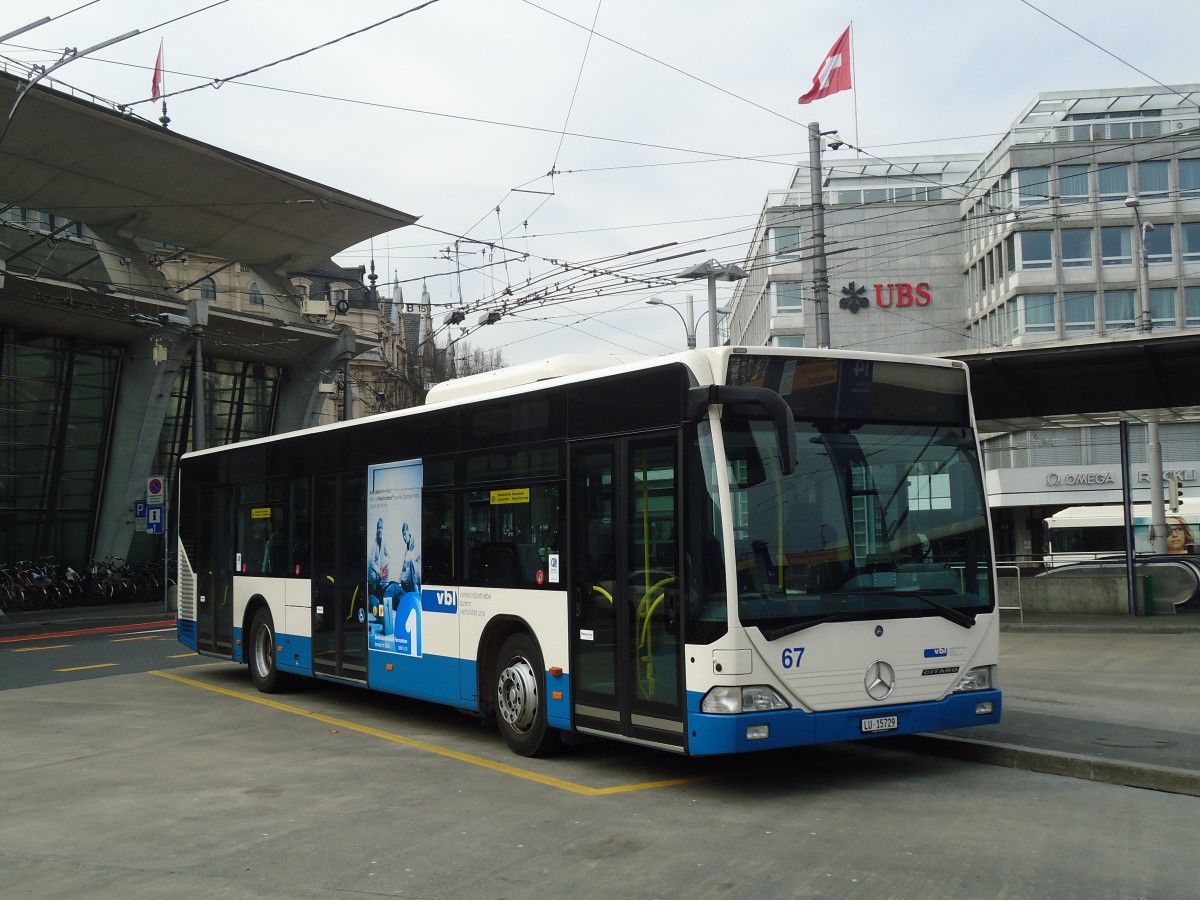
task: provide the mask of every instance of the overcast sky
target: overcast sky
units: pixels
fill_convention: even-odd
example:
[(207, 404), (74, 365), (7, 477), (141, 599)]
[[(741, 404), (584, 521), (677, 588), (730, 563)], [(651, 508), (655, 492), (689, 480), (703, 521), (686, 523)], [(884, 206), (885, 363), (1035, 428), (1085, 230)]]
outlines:
[[(383, 2), (379, 0), (47, 0), (0, 7), (0, 34), (47, 14), (54, 19), (0, 47), (10, 62), (51, 65), (67, 47), (82, 49), (138, 28), (141, 33), (53, 73), (64, 83), (121, 104), (148, 100), (160, 39), (164, 48), (170, 127), (177, 132), (421, 217), (420, 222), (338, 256), (343, 265), (375, 263), (386, 295), (398, 277), (406, 302), (418, 301), (426, 284), (439, 321), (462, 298), (473, 327), (482, 309), (505, 309), (497, 325), (443, 334), (502, 351), (509, 364), (577, 350), (640, 357), (683, 349), (686, 331), (679, 316), (644, 301), (657, 295), (680, 308), (689, 292), (703, 311), (703, 283), (669, 286), (663, 276), (708, 258), (741, 261), (768, 191), (787, 187), (796, 161), (807, 156), (807, 122), (816, 121), (881, 158), (986, 151), (1038, 92), (1199, 83), (1200, 4), (1171, 0), (990, 0), (849, 0), (836, 4), (791, 0), (455, 0)], [(798, 106), (828, 49), (853, 21), (855, 90)], [(239, 79), (218, 82), (368, 27), (366, 32)], [(498, 248), (460, 240), (456, 275), (454, 236), (498, 243)], [(157, 120), (159, 105), (141, 102), (135, 112)], [(611, 258), (667, 243), (673, 246), (615, 261)], [(608, 275), (619, 266), (628, 284)], [(707, 319), (697, 329), (706, 344)]]

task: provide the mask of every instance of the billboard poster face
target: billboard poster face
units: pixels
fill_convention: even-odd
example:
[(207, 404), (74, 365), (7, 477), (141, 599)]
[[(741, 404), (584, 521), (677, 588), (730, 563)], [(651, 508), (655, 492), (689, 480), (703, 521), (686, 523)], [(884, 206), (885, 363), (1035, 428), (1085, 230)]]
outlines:
[[(1200, 532), (1200, 527), (1196, 522), (1175, 513), (1168, 511), (1165, 516), (1166, 531), (1165, 538), (1166, 553), (1170, 555), (1184, 555), (1190, 553), (1189, 547), (1193, 547), (1197, 541), (1196, 535)], [(1139, 517), (1135, 522), (1135, 546), (1137, 553), (1152, 553), (1155, 534), (1154, 526), (1150, 524), (1141, 524), (1144, 520)]]
[(421, 509), (423, 468), (419, 458), (368, 467), (367, 526), (367, 572), (369, 623), (369, 649), (415, 657), (421, 656)]

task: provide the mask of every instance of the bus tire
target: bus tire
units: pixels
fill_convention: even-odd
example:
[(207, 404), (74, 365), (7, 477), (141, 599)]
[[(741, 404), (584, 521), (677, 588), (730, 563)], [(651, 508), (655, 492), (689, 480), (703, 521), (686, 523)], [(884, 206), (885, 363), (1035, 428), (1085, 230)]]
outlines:
[(528, 633), (518, 632), (508, 637), (502, 644), (495, 668), (495, 720), (506, 743), (513, 752), (525, 757), (548, 755), (561, 747), (561, 733), (547, 725), (546, 713), (545, 673), (542, 655), (536, 642)]
[(251, 677), (256, 688), (262, 693), (276, 693), (283, 689), (286, 679), (278, 670), (275, 655), (276, 641), (272, 617), (268, 608), (258, 609), (253, 618), (250, 630), (248, 661)]

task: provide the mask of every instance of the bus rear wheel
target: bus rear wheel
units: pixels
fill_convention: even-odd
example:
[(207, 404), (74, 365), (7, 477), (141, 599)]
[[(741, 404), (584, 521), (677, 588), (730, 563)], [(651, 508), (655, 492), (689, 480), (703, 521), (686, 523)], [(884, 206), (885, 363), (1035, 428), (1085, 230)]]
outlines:
[(528, 634), (518, 633), (510, 636), (502, 644), (495, 671), (495, 718), (500, 731), (510, 749), (521, 756), (532, 757), (553, 753), (561, 747), (561, 733), (547, 725), (545, 699), (545, 673), (543, 659), (537, 644)]
[(257, 611), (253, 618), (250, 630), (249, 653), (249, 667), (252, 680), (259, 691), (265, 693), (277, 693), (285, 686), (286, 677), (278, 671), (276, 660), (276, 640), (272, 617), (268, 609), (262, 608)]

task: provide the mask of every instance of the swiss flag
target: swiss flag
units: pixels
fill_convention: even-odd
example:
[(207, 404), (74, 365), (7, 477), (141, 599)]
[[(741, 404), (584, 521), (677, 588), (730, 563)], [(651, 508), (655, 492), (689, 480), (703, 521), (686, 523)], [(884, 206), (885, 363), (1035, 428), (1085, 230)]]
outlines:
[(155, 65), (151, 90), (151, 99), (156, 100), (163, 94), (163, 54), (161, 42)]
[(849, 25), (826, 56), (813, 79), (812, 88), (798, 100), (798, 104), (806, 104), (838, 92), (851, 89), (852, 85), (850, 48), (851, 42)]

